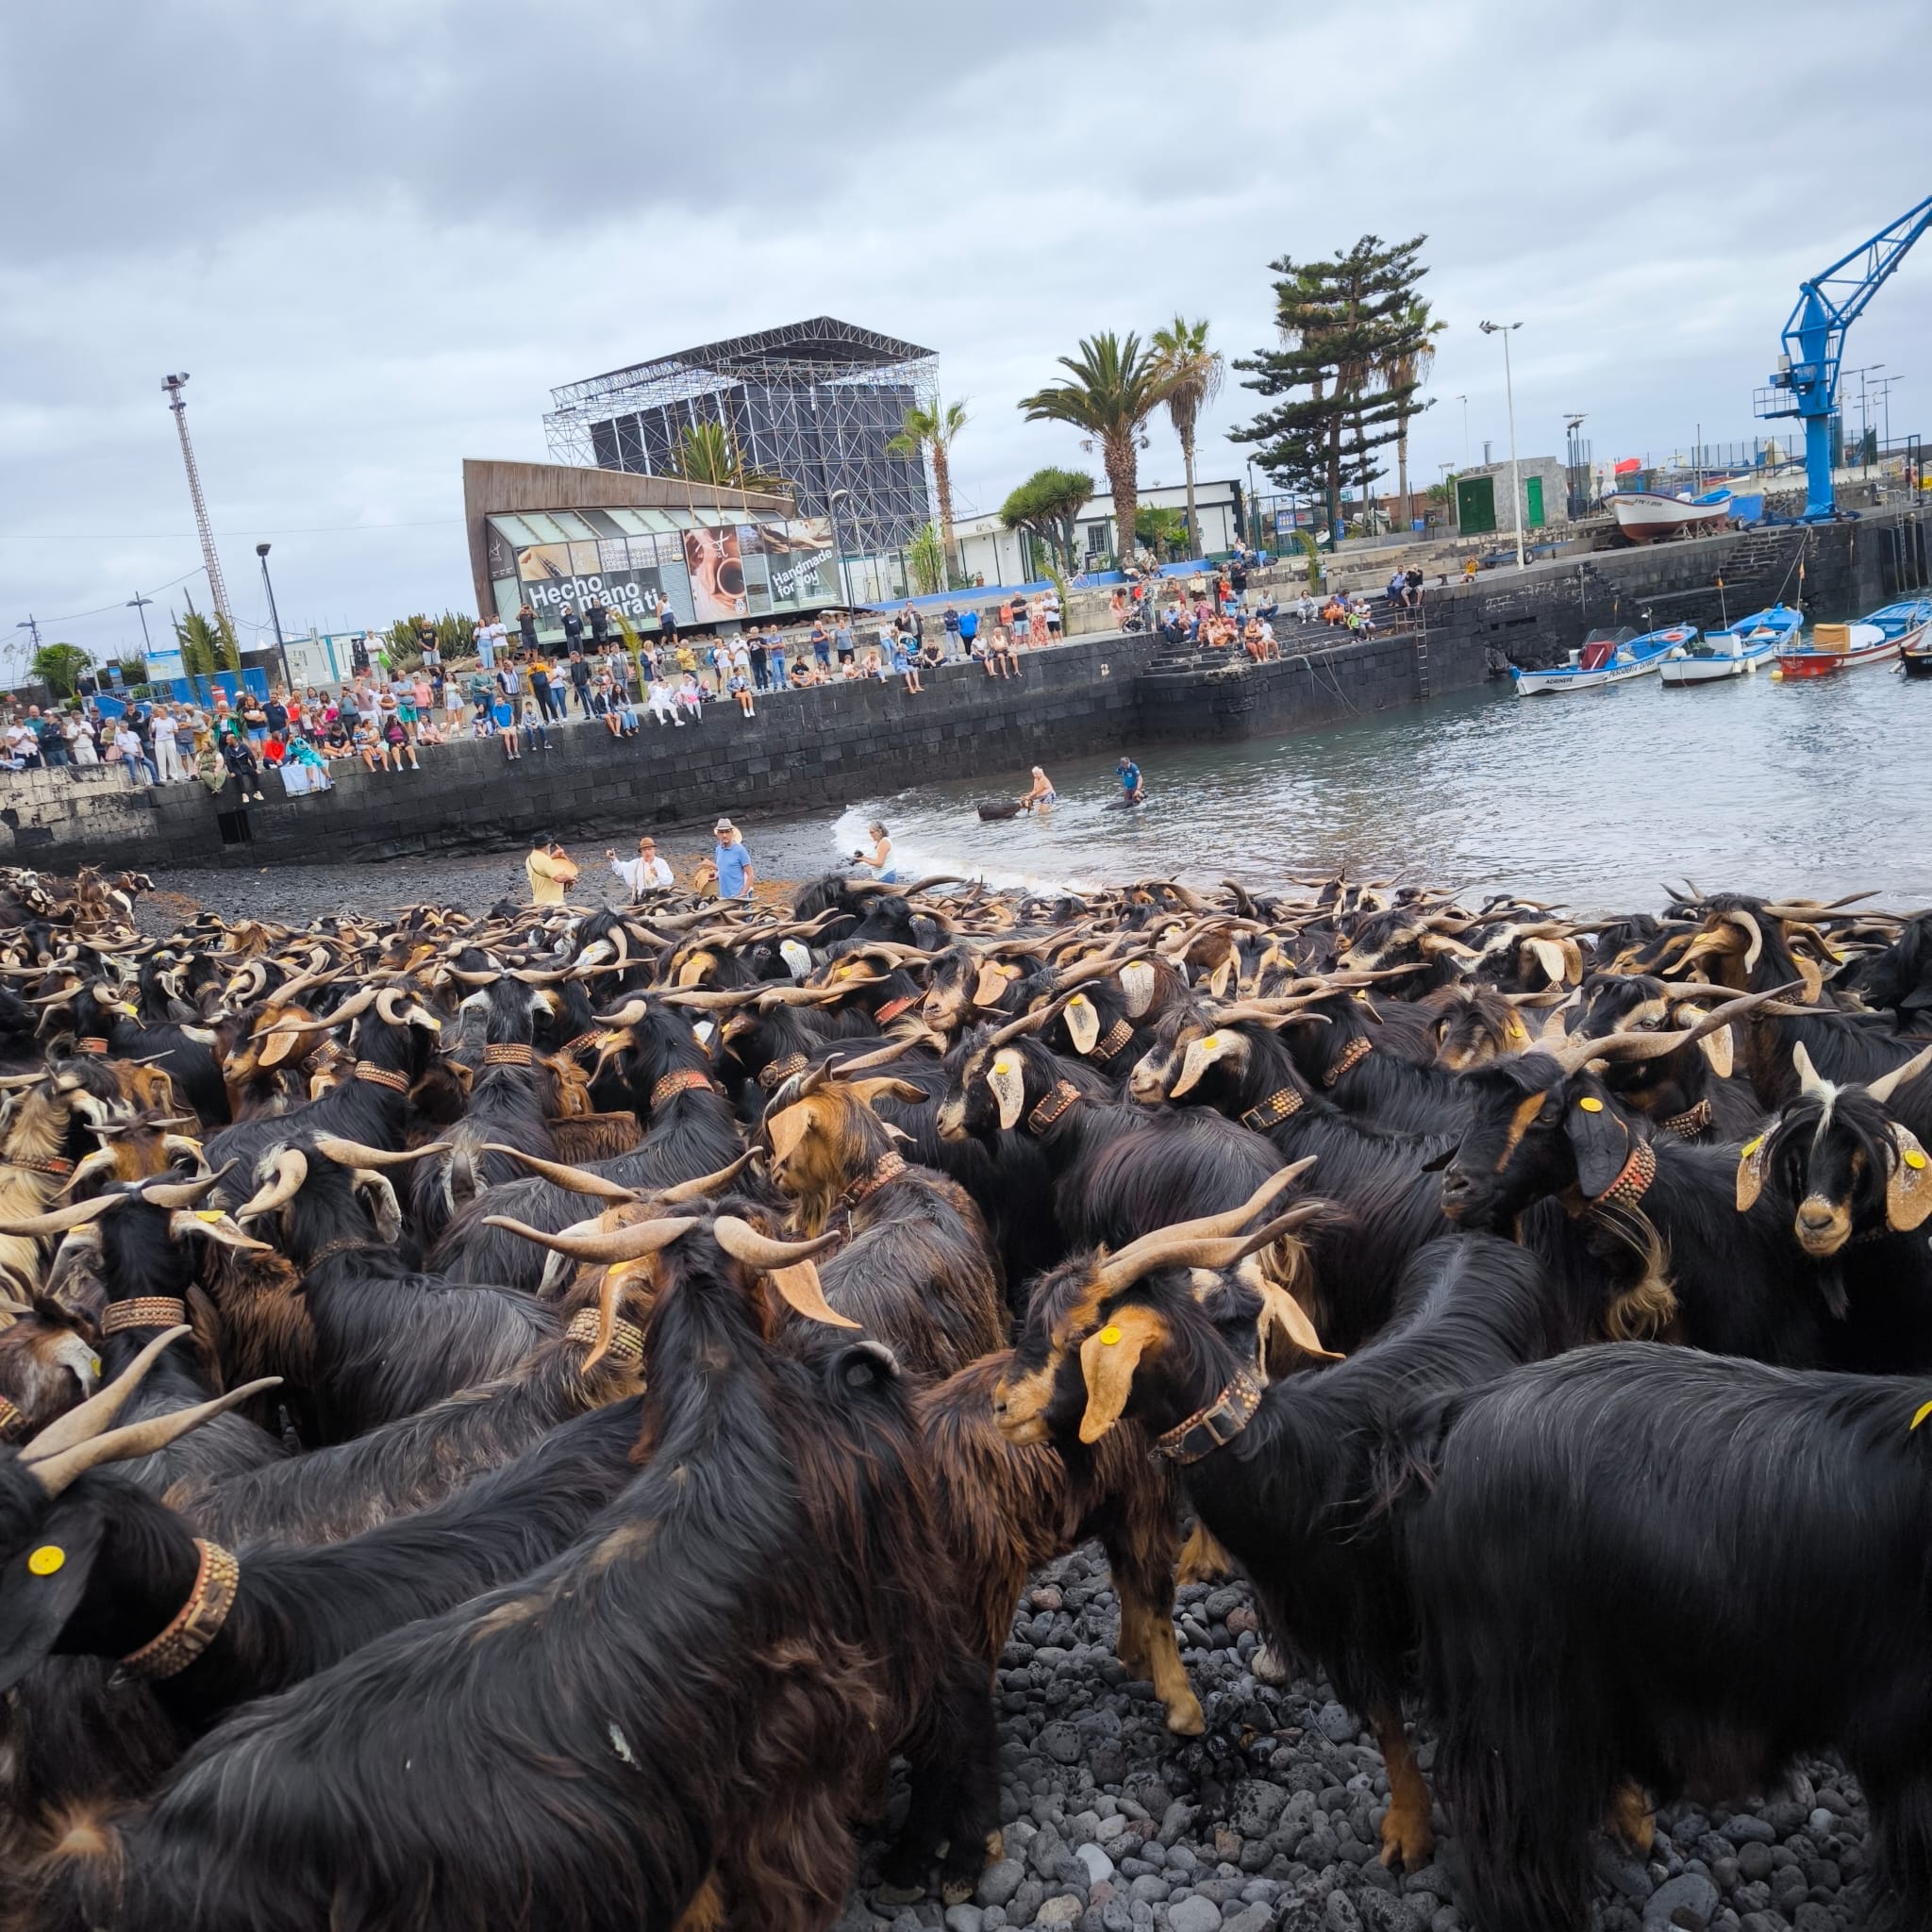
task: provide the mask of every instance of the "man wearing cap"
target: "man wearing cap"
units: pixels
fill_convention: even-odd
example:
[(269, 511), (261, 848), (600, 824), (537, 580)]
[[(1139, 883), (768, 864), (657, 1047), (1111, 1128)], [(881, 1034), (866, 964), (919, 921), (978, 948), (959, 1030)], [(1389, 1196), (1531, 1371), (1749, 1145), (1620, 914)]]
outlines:
[(525, 872), (534, 903), (539, 906), (563, 904), (568, 887), (577, 878), (577, 868), (549, 834), (538, 834), (533, 838), (532, 848), (525, 861)]
[(755, 880), (752, 860), (733, 823), (727, 818), (720, 818), (714, 826), (716, 844), (713, 857), (717, 874), (717, 889), (720, 898), (749, 897)]

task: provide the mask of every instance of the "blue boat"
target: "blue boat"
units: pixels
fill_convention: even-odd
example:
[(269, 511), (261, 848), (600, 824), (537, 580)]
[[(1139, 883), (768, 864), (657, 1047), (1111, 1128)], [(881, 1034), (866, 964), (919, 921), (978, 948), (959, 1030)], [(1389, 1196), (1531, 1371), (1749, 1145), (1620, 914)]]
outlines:
[(1665, 686), (1681, 687), (1748, 675), (1795, 643), (1805, 620), (1802, 611), (1780, 603), (1707, 633), (1668, 653), (1660, 668), (1660, 680)]
[(1524, 697), (1598, 689), (1657, 673), (1672, 650), (1690, 644), (1700, 635), (1696, 626), (1681, 624), (1638, 635), (1628, 628), (1592, 630), (1566, 664), (1549, 670), (1528, 671), (1511, 667), (1517, 695)]

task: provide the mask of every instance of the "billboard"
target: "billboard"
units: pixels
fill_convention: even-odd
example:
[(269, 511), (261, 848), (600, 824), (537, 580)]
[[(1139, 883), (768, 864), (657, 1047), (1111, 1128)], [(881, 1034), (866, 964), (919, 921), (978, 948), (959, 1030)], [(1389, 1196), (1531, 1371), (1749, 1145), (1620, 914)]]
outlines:
[(691, 529), (683, 532), (682, 541), (696, 621), (701, 624), (741, 620), (748, 614), (747, 585), (740, 525)]

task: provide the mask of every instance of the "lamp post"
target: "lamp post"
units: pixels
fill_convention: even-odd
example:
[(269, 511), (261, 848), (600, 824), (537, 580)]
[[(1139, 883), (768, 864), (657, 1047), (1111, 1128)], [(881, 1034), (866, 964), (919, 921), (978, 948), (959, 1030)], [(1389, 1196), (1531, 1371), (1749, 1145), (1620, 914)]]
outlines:
[(270, 607), (281, 669), (282, 686), (285, 694), (291, 691), (291, 685), (284, 641), (279, 623), (268, 565), (271, 544), (265, 541), (256, 546)]
[(1462, 406), (1465, 451), (1463, 467), (1467, 469), (1470, 465), (1470, 447), (1468, 408), (1468, 395), (1462, 394), (1457, 398)]
[(837, 557), (841, 593), (847, 610), (852, 608), (849, 578), (838, 518), (837, 507), (840, 499), (850, 495), (849, 490), (841, 489), (833, 491), (827, 497), (827, 511)]
[(1504, 325), (1484, 321), (1478, 325), (1484, 334), (1502, 334), (1506, 366), (1506, 394), (1507, 405), (1510, 454), (1511, 495), (1518, 567), (1520, 571), (1526, 567), (1523, 528), (1521, 487), (1513, 414), (1513, 380), (1510, 368), (1509, 335), (1523, 325), (1519, 322)]
[(143, 636), (143, 658), (151, 658), (151, 641), (145, 619), (145, 608), (152, 604), (152, 600), (138, 592), (136, 598), (128, 602), (125, 608), (136, 608), (140, 619)]

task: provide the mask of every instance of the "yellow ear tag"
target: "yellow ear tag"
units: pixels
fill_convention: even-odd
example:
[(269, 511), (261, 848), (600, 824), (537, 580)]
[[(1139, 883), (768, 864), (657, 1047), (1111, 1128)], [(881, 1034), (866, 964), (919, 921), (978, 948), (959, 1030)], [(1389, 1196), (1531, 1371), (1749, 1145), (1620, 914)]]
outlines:
[(203, 1209), (201, 1210), (192, 1210), (195, 1218), (209, 1223), (221, 1222), (225, 1217), (225, 1210), (216, 1210)]
[(1763, 1137), (1759, 1136), (1744, 1143), (1740, 1150), (1740, 1160), (1754, 1156), (1763, 1144)]
[(1578, 1101), (1578, 1106), (1581, 1110), (1592, 1113), (1600, 1112), (1604, 1109), (1602, 1101), (1592, 1096), (1585, 1096)]
[(1210, 1033), (1203, 1038), (1201, 1044), (1206, 1048), (1211, 1050), (1217, 1050), (1221, 1043), (1218, 1033)]
[(1003, 1052), (997, 1056), (990, 1071), (992, 1074), (1004, 1077), (1016, 1074), (1020, 1071), (1020, 1063), (1016, 1058)]
[[(1104, 1345), (1117, 1345), (1123, 1340), (1123, 1331), (1117, 1325), (1109, 1324), (1099, 1331), (1098, 1339)], [(1928, 1410), (1932, 1410), (1932, 1405), (1927, 1405)]]
[(1526, 1030), (1519, 1020), (1511, 1019), (1507, 1029), (1507, 1037), (1513, 1039), (1522, 1039), (1526, 1038)]
[(35, 1576), (49, 1576), (58, 1572), (66, 1562), (66, 1553), (57, 1545), (43, 1545), (32, 1551), (27, 1559), (27, 1569)]
[(1069, 1003), (1069, 1008), (1085, 1008), (1089, 1003), (1084, 993), (1076, 993)]
[[(1920, 1407), (1913, 1417), (1910, 1428), (1915, 1430), (1932, 1415), (1932, 1402), (1927, 1402)], [(36, 1557), (49, 1553), (43, 1552), (36, 1552)], [(59, 1556), (57, 1551), (53, 1555)]]
[(1927, 1157), (1923, 1153), (1915, 1149), (1907, 1149), (1903, 1157), (1906, 1165), (1915, 1170), (1924, 1169), (1927, 1164)]

